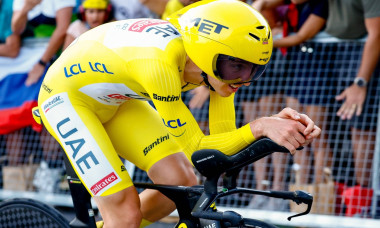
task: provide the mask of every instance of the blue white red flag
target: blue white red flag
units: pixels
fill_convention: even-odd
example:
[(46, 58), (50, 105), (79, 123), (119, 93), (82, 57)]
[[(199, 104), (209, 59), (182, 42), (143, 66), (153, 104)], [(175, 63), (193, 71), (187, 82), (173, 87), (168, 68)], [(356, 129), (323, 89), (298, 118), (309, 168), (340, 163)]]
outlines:
[(0, 57), (0, 134), (7, 134), (14, 131), (28, 126), (32, 126), (34, 130), (39, 131), (41, 130), (41, 125), (39, 125), (34, 121), (31, 110), (33, 107), (37, 106), (37, 100), (39, 91), (43, 78), (42, 76), (37, 83), (30, 86), (26, 86), (25, 83), (28, 73), (41, 57), (46, 48), (46, 45), (33, 45), (31, 46), (24, 46), (21, 48), (19, 56), (16, 58), (10, 58)]

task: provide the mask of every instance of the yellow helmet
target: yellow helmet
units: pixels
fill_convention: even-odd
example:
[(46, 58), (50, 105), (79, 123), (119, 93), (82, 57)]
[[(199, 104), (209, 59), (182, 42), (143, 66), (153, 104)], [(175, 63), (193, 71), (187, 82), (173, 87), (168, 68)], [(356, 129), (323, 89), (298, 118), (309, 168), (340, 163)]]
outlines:
[(264, 71), (272, 53), (273, 41), (270, 28), (264, 17), (257, 11), (249, 5), (243, 2), (236, 0), (204, 0), (192, 4), (178, 11), (167, 18), (181, 33), (185, 49), (191, 60), (202, 70), (210, 76), (227, 83), (237, 83), (244, 80), (240, 78), (228, 77), (220, 72), (217, 62), (219, 58), (225, 58), (236, 59), (252, 63), (251, 79), (257, 79)]
[(85, 0), (82, 5), (84, 9), (95, 9), (106, 10), (108, 6), (109, 2), (108, 0)]

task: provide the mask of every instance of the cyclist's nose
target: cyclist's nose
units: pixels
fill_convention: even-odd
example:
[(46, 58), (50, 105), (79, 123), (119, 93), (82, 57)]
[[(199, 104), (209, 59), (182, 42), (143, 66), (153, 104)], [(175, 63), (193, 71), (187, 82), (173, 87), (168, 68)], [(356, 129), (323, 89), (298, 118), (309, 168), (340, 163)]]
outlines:
[(240, 78), (242, 82), (246, 81), (250, 81), (252, 76), (251, 73), (251, 71), (246, 69), (247, 70), (242, 71), (240, 77)]

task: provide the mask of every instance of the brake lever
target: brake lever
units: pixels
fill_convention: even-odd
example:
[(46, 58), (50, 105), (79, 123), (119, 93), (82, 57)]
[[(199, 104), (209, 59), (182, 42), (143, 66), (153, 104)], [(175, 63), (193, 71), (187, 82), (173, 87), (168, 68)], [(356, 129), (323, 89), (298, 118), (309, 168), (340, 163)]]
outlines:
[(308, 214), (311, 210), (312, 205), (313, 201), (313, 197), (312, 195), (308, 193), (303, 191), (298, 190), (296, 191), (295, 192), (295, 198), (292, 200), (298, 205), (302, 203), (304, 203), (308, 205), (307, 210), (303, 212), (289, 217), (287, 218), (289, 222), (292, 218), (302, 216)]

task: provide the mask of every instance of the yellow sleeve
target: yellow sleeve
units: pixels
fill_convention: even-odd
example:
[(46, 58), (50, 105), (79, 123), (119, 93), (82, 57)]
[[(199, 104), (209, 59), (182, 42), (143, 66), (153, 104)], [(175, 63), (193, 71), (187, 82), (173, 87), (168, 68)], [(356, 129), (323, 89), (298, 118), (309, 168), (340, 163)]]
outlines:
[(206, 139), (201, 141), (200, 145), (199, 145), (198, 149), (217, 149), (224, 153), (228, 155), (232, 155), (251, 144), (255, 139), (251, 131), (249, 123), (246, 125), (233, 131), (217, 134), (210, 135), (205, 137)]
[[(223, 97), (219, 96), (216, 92), (210, 91), (209, 119), (210, 136), (208, 136), (208, 140), (205, 140), (201, 143), (200, 148), (209, 148), (213, 145), (209, 145), (211, 144), (220, 145), (220, 150), (225, 153), (230, 155), (252, 143), (255, 139), (248, 124), (239, 129), (236, 129), (236, 118), (235, 113), (234, 94), (228, 97)], [(235, 144), (240, 141), (242, 143)], [(232, 146), (236, 144), (236, 147)]]
[[(190, 111), (181, 99), (181, 86), (180, 75), (177, 67), (159, 60), (134, 60), (134, 64), (133, 72), (134, 76), (144, 88), (149, 95), (170, 134), (177, 142), (189, 158), (194, 151), (201, 149), (217, 149), (227, 154), (233, 154), (245, 147), (250, 143), (254, 141), (249, 125), (231, 131), (205, 136)], [(217, 124), (221, 126), (224, 124)], [(221, 119), (219, 117), (215, 119)]]
[(216, 92), (210, 90), (210, 94), (209, 117), (209, 122), (210, 134), (216, 134), (236, 130), (236, 122), (234, 102), (234, 94), (228, 97), (223, 97), (219, 96)]

